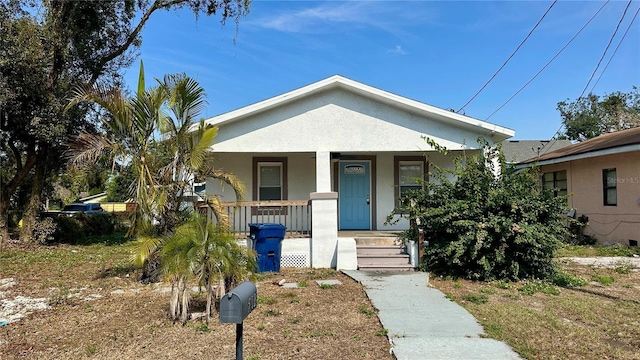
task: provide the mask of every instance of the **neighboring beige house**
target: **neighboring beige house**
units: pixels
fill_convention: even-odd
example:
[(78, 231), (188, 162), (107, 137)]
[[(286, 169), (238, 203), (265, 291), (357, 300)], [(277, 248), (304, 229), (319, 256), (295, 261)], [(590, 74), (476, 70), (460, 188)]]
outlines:
[(640, 127), (602, 135), (519, 163), (519, 168), (536, 164), (542, 169), (544, 187), (557, 189), (558, 194), (570, 194), (568, 206), (576, 210), (576, 216), (585, 215), (590, 219), (584, 233), (595, 237), (601, 244), (636, 244), (640, 238)]
[[(285, 240), (282, 251), (282, 266), (336, 267), (340, 251), (338, 230), (365, 231), (400, 230), (409, 228), (407, 220), (388, 227), (384, 225), (387, 215), (393, 211), (397, 198), (402, 192), (417, 186), (415, 178), (428, 179), (429, 166), (451, 167), (451, 156), (462, 151), (479, 151), (478, 137), (492, 145), (515, 135), (513, 130), (418, 102), (337, 75), (289, 92), (212, 118), (205, 121), (220, 128), (214, 147), (215, 166), (239, 177), (247, 187), (246, 202), (236, 209), (228, 204), (234, 231), (246, 232), (247, 223), (264, 222), (283, 223), (288, 229), (288, 237), (299, 237)], [(234, 193), (208, 178), (206, 189), (207, 195), (220, 194), (225, 202), (235, 201)], [(423, 140), (425, 135), (452, 152), (447, 157), (436, 152)]]

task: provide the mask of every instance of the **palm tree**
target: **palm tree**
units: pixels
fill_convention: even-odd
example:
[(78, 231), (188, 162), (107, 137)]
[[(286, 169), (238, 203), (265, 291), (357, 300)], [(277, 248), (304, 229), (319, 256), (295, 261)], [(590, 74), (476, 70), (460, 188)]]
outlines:
[[(196, 122), (206, 102), (204, 89), (194, 80), (183, 74), (165, 76), (163, 81), (156, 80), (157, 84), (149, 88), (145, 88), (144, 69), (141, 61), (137, 92), (131, 97), (126, 97), (120, 89), (103, 87), (99, 83), (90, 88), (78, 88), (68, 107), (87, 101), (96, 104), (107, 113), (102, 121), (106, 134), (81, 133), (71, 145), (70, 155), (72, 164), (81, 166), (95, 162), (100, 156), (106, 154), (115, 163), (131, 165), (135, 180), (129, 188), (138, 205), (129, 234), (138, 236), (139, 251), (135, 258), (139, 264), (152, 264), (162, 237), (171, 234), (182, 220), (179, 213), (185, 191), (190, 188), (195, 174), (212, 177), (226, 183), (234, 190), (238, 203), (243, 199), (244, 187), (235, 176), (213, 168), (211, 164), (211, 148), (219, 128), (207, 125), (202, 121)], [(214, 205), (211, 210), (224, 224), (223, 211)], [(212, 204), (217, 204), (215, 197)]]
[(139, 204), (129, 234), (151, 234), (153, 226), (154, 206), (161, 204), (162, 198), (158, 181), (157, 170), (159, 160), (152, 150), (160, 120), (163, 116), (163, 105), (168, 95), (163, 87), (156, 87), (145, 90), (143, 68), (141, 64), (138, 91), (134, 97), (127, 98), (119, 88), (110, 88), (97, 84), (90, 88), (78, 88), (68, 106), (69, 108), (81, 102), (93, 102), (105, 111), (107, 115), (102, 118), (102, 124), (106, 131), (104, 134), (83, 132), (78, 135), (71, 145), (69, 152), (71, 165), (82, 166), (94, 163), (105, 153), (113, 164), (131, 164), (134, 174), (134, 182), (130, 188), (131, 194)]
[[(231, 285), (252, 275), (256, 266), (255, 253), (250, 249), (239, 245), (226, 227), (219, 224), (215, 226), (204, 217), (196, 213), (189, 221), (178, 227), (173, 235), (166, 237), (162, 245), (161, 257), (164, 273), (172, 283), (172, 295), (170, 301), (170, 313), (174, 320), (180, 319), (184, 323), (188, 318), (188, 301), (189, 297), (187, 284), (190, 279), (196, 279), (199, 285), (205, 288), (207, 296), (206, 313), (207, 325), (215, 307), (214, 300), (218, 301), (225, 294), (227, 289), (226, 285), (231, 281)], [(214, 294), (214, 286), (217, 282), (216, 290)]]

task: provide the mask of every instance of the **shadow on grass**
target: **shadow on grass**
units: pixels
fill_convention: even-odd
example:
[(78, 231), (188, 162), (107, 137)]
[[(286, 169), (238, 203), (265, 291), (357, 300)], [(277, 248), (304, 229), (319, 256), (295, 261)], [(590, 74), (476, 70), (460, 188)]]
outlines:
[(104, 244), (109, 246), (113, 246), (122, 245), (130, 242), (134, 240), (134, 238), (128, 237), (124, 234), (120, 233), (112, 233), (114, 234), (92, 236), (80, 238), (72, 241), (61, 241), (59, 242), (71, 245), (85, 245)]
[(140, 270), (140, 268), (133, 264), (127, 264), (123, 265), (117, 265), (113, 267), (104, 269), (97, 275), (95, 279), (101, 279), (113, 277), (120, 277), (128, 275), (133, 275), (133, 278), (136, 278), (135, 274), (137, 270)]
[(585, 293), (597, 296), (603, 297), (610, 300), (613, 300), (629, 302), (637, 304), (640, 304), (640, 301), (635, 299), (630, 299), (603, 293), (594, 290), (582, 288), (580, 287), (566, 287), (565, 289), (573, 291)]

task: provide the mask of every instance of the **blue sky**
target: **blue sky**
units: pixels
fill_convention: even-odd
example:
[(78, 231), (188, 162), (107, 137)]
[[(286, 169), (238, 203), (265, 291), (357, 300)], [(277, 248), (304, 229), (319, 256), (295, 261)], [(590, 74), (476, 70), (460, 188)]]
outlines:
[[(347, 1), (253, 1), (249, 15), (241, 20), (237, 34), (233, 21), (221, 26), (218, 18), (201, 16), (198, 20), (188, 11), (154, 13), (143, 32), (143, 40), (139, 59), (143, 59), (147, 78), (161, 78), (164, 74), (182, 72), (197, 79), (207, 91), (209, 103), (203, 116), (210, 117), (278, 95), (336, 74), (409, 98), (442, 108), (459, 110), (496, 71), (524, 38), (550, 5), (552, 1)], [(577, 98), (589, 80), (627, 5), (627, 1), (610, 1), (593, 21), (530, 85), (487, 121), (515, 129), (515, 139), (548, 139), (554, 135), (561, 121), (556, 105), (558, 101)], [(527, 82), (567, 43), (605, 2), (599, 1), (558, 1), (534, 33), (499, 74), (464, 111), (466, 115), (485, 120)], [(592, 92), (599, 94), (631, 90), (633, 85), (640, 86), (640, 14)], [(633, 1), (606, 56), (587, 91), (591, 90), (640, 5), (640, 1)], [(133, 88), (137, 79), (138, 62), (125, 73), (126, 84)]]

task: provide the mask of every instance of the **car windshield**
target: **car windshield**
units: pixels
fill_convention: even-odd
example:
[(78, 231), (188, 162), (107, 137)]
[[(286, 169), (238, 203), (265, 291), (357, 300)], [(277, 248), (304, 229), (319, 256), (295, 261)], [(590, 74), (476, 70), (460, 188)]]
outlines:
[(86, 210), (86, 206), (82, 205), (66, 205), (63, 209), (63, 211), (84, 211)]

